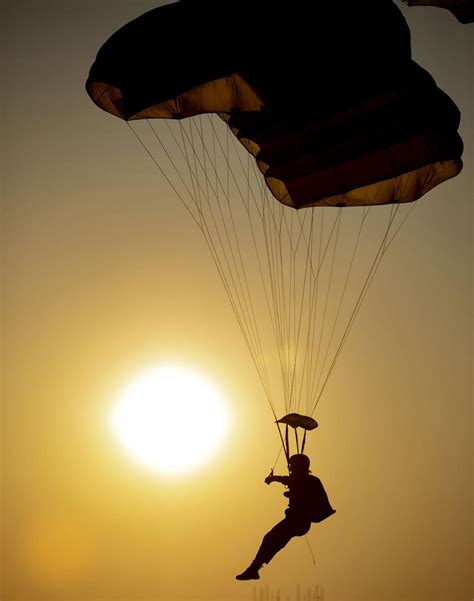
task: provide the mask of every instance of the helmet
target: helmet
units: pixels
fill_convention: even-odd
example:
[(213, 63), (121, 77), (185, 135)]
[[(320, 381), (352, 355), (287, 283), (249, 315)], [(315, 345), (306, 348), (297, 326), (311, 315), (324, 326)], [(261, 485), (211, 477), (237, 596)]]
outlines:
[(303, 454), (293, 454), (289, 460), (289, 464), (290, 468), (294, 471), (309, 471), (310, 461), (309, 457)]

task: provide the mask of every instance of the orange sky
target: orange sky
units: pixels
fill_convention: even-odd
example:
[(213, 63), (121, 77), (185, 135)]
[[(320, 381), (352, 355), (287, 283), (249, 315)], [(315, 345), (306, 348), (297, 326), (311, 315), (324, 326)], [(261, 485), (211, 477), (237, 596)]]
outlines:
[[(262, 481), (275, 461), (279, 443), (261, 387), (199, 232), (122, 122), (98, 110), (86, 95), (83, 84), (98, 48), (115, 29), (158, 3), (142, 1), (92, 2), (15, 0), (2, 6), (3, 81), (2, 144), (2, 579), (2, 601), (88, 601), (134, 599), (169, 601), (182, 597), (251, 599), (253, 586), (233, 579), (252, 559), (263, 534), (281, 518), (285, 504), (277, 485), (266, 487)], [(461, 26), (448, 12), (400, 5), (412, 31), (413, 56), (461, 108), (464, 171), (422, 198), (386, 256), (315, 415), (320, 425), (308, 443), (314, 472), (320, 476), (338, 513), (327, 522), (314, 526), (308, 538), (316, 558), (315, 567), (304, 539), (295, 540), (262, 571), (262, 584), (293, 594), (297, 586), (323, 585), (327, 601), (461, 601), (473, 596), (472, 346), (473, 50), (473, 25)], [(218, 458), (189, 476), (170, 481), (134, 464), (121, 450), (107, 428), (107, 413), (124, 384), (149, 367), (171, 359), (208, 375), (229, 399), (234, 417), (233, 429)]]

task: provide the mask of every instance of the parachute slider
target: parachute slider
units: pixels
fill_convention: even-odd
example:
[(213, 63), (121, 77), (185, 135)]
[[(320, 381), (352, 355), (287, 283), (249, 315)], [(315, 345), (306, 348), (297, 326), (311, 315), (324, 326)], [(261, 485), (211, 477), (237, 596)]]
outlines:
[(318, 424), (313, 418), (295, 413), (290, 413), (275, 422), (285, 424), (295, 429), (299, 427), (305, 430), (312, 430), (319, 426)]

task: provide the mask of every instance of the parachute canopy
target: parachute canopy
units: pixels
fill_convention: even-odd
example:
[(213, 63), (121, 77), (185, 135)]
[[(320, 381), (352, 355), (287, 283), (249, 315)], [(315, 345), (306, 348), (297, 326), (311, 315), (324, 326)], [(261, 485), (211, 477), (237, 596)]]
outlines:
[(255, 159), (274, 197), (290, 207), (373, 205), (414, 201), (434, 187), (460, 172), (463, 146), (457, 131), (460, 117), (458, 109), (427, 72), (411, 60), (409, 29), (399, 9), (389, 0), (342, 0), (316, 3), (294, 1), (289, 4), (268, 1), (230, 3), (224, 12), (217, 1), (194, 1), (166, 5), (147, 12), (117, 31), (100, 49), (85, 87), (97, 106), (125, 120), (148, 119), (181, 119), (204, 113), (218, 113)]
[[(190, 213), (205, 238), (270, 405), (287, 459), (290, 455), (290, 428), (299, 454), (304, 451), (306, 433), (318, 425), (312, 417), (380, 263), (405, 220), (395, 221), (411, 202), (461, 171), (462, 142), (457, 132), (460, 115), (455, 103), (437, 86), (431, 75), (411, 59), (410, 34), (402, 13), (391, 0), (257, 1), (188, 0), (155, 8), (123, 26), (101, 47), (85, 87), (97, 106), (125, 121)], [(376, 225), (377, 233), (366, 231)]]

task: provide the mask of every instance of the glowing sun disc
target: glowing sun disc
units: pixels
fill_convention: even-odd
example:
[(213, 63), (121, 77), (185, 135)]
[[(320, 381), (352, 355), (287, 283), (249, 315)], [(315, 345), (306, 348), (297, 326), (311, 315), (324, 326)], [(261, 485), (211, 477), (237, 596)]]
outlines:
[(210, 381), (189, 369), (178, 366), (167, 365), (148, 371), (130, 384), (119, 398), (110, 418), (113, 430), (132, 457), (141, 463), (159, 472), (167, 474), (178, 474), (190, 471), (207, 461), (218, 449), (227, 436), (229, 427), (229, 409), (217, 390)]

